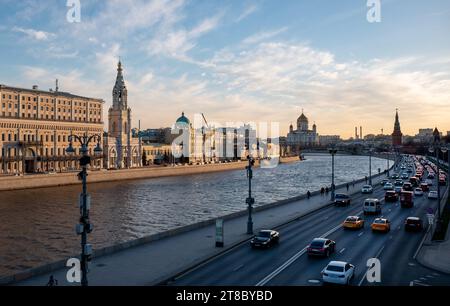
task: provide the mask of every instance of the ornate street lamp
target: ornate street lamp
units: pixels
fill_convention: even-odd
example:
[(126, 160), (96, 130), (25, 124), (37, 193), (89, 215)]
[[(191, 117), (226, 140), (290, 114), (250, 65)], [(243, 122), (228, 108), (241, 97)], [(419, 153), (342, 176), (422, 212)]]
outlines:
[(75, 149), (73, 147), (73, 140), (80, 142), (81, 147), (80, 151), (82, 156), (79, 161), (82, 170), (78, 175), (79, 179), (82, 180), (82, 192), (80, 196), (80, 222), (76, 227), (76, 231), (78, 235), (81, 235), (81, 272), (82, 274), (81, 285), (86, 287), (88, 284), (87, 274), (88, 270), (88, 263), (91, 259), (92, 251), (92, 246), (87, 243), (87, 234), (92, 232), (93, 226), (89, 220), (90, 200), (90, 196), (87, 192), (87, 167), (91, 162), (91, 158), (88, 154), (88, 146), (91, 141), (97, 141), (97, 144), (94, 150), (94, 155), (101, 155), (103, 150), (100, 145), (101, 137), (100, 135), (93, 135), (89, 137), (85, 134), (84, 136), (73, 135), (69, 136), (69, 145), (65, 152), (71, 155), (75, 153)]
[(332, 157), (332, 177), (331, 194), (331, 201), (334, 202), (335, 200), (335, 172), (334, 165), (335, 165), (334, 161), (335, 155), (336, 155), (338, 150), (336, 149), (334, 145), (328, 149)]

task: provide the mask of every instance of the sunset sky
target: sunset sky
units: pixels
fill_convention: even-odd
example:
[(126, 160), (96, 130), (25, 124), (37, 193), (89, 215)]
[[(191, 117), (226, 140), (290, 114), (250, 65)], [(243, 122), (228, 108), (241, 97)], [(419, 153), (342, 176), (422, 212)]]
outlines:
[(368, 8), (365, 0), (301, 0), (221, 1), (199, 0), (81, 0), (81, 23), (69, 23), (66, 18), (68, 8), (65, 0), (0, 0), (0, 84), (31, 88), (35, 83), (42, 89), (53, 88), (55, 79), (59, 78), (60, 90), (105, 100), (105, 118), (110, 105), (118, 58), (122, 59), (135, 127), (139, 119), (143, 128), (169, 127), (184, 110), (189, 118), (201, 112), (211, 121), (221, 122), (240, 121), (279, 121), (284, 135), (304, 109), (312, 124), (316, 122), (320, 135), (339, 134), (346, 138), (353, 136), (355, 126), (363, 125), (364, 133), (392, 133), (395, 109), (399, 109), (402, 131), (407, 134), (416, 134), (419, 128), (436, 127), (444, 131), (450, 131), (450, 0), (382, 0), (380, 23), (369, 23), (366, 18)]

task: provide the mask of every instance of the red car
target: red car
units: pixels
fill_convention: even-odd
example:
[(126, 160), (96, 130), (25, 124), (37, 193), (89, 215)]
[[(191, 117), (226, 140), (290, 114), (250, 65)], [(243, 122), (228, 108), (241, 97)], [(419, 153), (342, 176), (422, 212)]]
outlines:
[(336, 243), (335, 241), (329, 239), (323, 238), (315, 238), (310, 244), (307, 248), (307, 254), (310, 256), (324, 256), (328, 257), (335, 251)]

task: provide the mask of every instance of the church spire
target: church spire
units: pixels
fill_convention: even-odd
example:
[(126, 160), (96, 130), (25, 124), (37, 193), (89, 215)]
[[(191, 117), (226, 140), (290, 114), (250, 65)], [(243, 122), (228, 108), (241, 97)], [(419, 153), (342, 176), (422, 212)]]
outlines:
[(113, 89), (113, 108), (120, 109), (126, 109), (127, 107), (127, 91), (123, 75), (123, 69), (122, 64), (120, 58), (118, 64), (117, 69), (117, 73), (115, 85)]

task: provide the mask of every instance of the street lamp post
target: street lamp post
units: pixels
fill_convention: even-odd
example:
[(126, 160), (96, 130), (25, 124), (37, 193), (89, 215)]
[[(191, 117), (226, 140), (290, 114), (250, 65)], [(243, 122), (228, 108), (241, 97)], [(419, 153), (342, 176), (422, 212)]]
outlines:
[(369, 185), (372, 185), (372, 148), (369, 148)]
[(248, 215), (247, 230), (247, 234), (253, 234), (253, 230), (252, 211), (253, 207), (251, 206), (255, 203), (255, 199), (252, 197), (251, 188), (251, 181), (253, 176), (253, 172), (252, 167), (253, 167), (255, 162), (253, 158), (249, 156), (248, 157), (248, 166), (246, 166), (248, 182), (249, 184), (248, 194), (248, 198), (246, 199), (246, 203), (248, 206)]
[(387, 175), (388, 179), (390, 175), (390, 159), (389, 161), (390, 157), (390, 152), (388, 149), (387, 154)]
[(331, 194), (331, 201), (334, 202), (335, 200), (335, 177), (334, 160), (335, 156), (338, 150), (333, 147), (332, 146), (329, 150), (330, 155), (331, 153), (332, 159), (332, 177)]
[(100, 135), (87, 136), (86, 134), (82, 136), (73, 135), (69, 136), (69, 147), (65, 150), (69, 154), (74, 154), (73, 141), (74, 140), (79, 142), (81, 146), (80, 152), (83, 154), (79, 161), (82, 171), (77, 175), (82, 181), (82, 193), (80, 196), (80, 222), (76, 227), (77, 234), (81, 235), (81, 286), (88, 286), (87, 271), (88, 273), (88, 260), (89, 262), (92, 254), (92, 246), (87, 243), (87, 234), (92, 232), (94, 226), (89, 222), (90, 197), (87, 191), (87, 166), (91, 163), (91, 158), (88, 154), (88, 146), (91, 141), (97, 141), (97, 145), (94, 150), (94, 154), (98, 155), (102, 153), (102, 149), (100, 145), (101, 137)]

